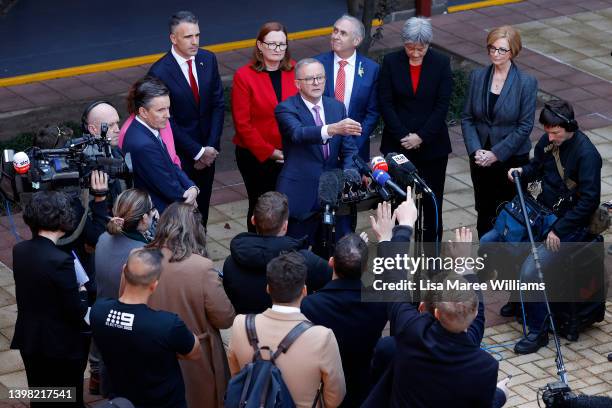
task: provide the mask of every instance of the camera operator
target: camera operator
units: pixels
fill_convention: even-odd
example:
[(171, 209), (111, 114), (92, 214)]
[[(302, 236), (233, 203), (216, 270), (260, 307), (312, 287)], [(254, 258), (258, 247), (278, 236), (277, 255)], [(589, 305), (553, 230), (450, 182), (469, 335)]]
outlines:
[[(73, 226), (74, 216), (67, 194), (57, 191), (41, 191), (34, 194), (23, 210), (23, 219), (32, 231), (32, 239), (16, 244), (13, 249), (13, 266), (18, 314), (11, 348), (19, 350), (24, 363), (29, 387), (76, 387), (76, 406), (83, 406), (83, 374), (86, 364), (88, 342), (81, 332), (84, 317), (87, 311), (86, 295), (83, 287), (78, 285), (73, 257), (57, 248), (58, 240)], [(32, 407), (46, 404), (31, 402)]]
[[(573, 109), (567, 101), (553, 100), (546, 104), (540, 115), (539, 122), (543, 125), (545, 132), (536, 145), (533, 158), (527, 165), (520, 168), (511, 168), (508, 172), (508, 179), (513, 180), (512, 172), (517, 171), (521, 176), (522, 181), (532, 181), (541, 179), (542, 191), (537, 200), (548, 208), (554, 210), (558, 218), (551, 230), (537, 249), (543, 274), (555, 271), (567, 258), (567, 253), (563, 254), (559, 251), (562, 242), (583, 242), (590, 239), (588, 228), (591, 216), (600, 203), (602, 159), (596, 148), (585, 134), (580, 131), (574, 117)], [(547, 311), (542, 291), (527, 291), (525, 301), (526, 322), (529, 330), (528, 335), (517, 343), (514, 350), (519, 354), (531, 354), (548, 344), (548, 326)], [(520, 275), (523, 282), (541, 282), (533, 256), (529, 255), (521, 267)], [(499, 242), (499, 234), (494, 230), (484, 235), (481, 242)]]
[[(388, 388), (382, 393), (378, 385), (363, 406), (418, 407), (502, 407), (506, 400), (505, 381), (497, 384), (498, 363), (491, 355), (480, 349), (485, 323), (484, 306), (481, 293), (469, 290), (444, 289), (427, 292), (418, 308), (410, 302), (395, 302), (388, 305), (391, 337), (384, 338), (379, 342), (376, 353), (392, 356), (388, 376)], [(397, 208), (392, 217), (389, 203), (384, 203), (379, 207), (376, 218), (372, 220), (373, 229), (380, 240), (409, 244), (414, 223), (417, 217), (417, 211), (408, 188), (406, 201)], [(469, 229), (462, 228), (455, 231), (456, 237), (450, 248), (452, 257), (470, 257), (472, 234)], [(477, 278), (473, 270), (467, 269), (461, 274), (446, 275), (445, 279), (476, 283)], [(388, 256), (393, 248), (383, 243), (379, 248), (378, 255)], [(402, 251), (408, 253), (407, 244)], [(396, 218), (399, 225), (395, 226)]]
[[(106, 132), (105, 136), (111, 147), (110, 152), (113, 158), (123, 158), (123, 155), (118, 145), (119, 140), (120, 128), (119, 124), (120, 120), (118, 113), (114, 106), (109, 102), (103, 100), (99, 100), (91, 103), (86, 107), (81, 118), (82, 130), (84, 134), (88, 134), (97, 138), (101, 138), (103, 133)], [(129, 187), (124, 180), (117, 179), (110, 182), (109, 187), (109, 206), (112, 206), (120, 193)], [(101, 155), (106, 153), (97, 145), (90, 145), (85, 149), (85, 153), (91, 155)]]

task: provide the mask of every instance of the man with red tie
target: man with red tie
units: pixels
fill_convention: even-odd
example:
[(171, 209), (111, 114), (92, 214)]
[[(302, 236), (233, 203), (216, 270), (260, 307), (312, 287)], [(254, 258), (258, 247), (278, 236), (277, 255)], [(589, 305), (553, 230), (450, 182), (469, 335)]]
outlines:
[(185, 171), (200, 189), (197, 201), (205, 226), (208, 218), (208, 211), (215, 169), (215, 160), (218, 154), (224, 119), (224, 103), (223, 90), (215, 55), (210, 52), (199, 48), (200, 33), (197, 16), (188, 11), (179, 11), (172, 16), (169, 22), (171, 50), (151, 67), (149, 74), (162, 80), (170, 91), (171, 107), (171, 126), (174, 134), (177, 150)]
[(377, 126), (379, 117), (377, 97), (377, 84), (379, 69), (379, 65), (356, 51), (363, 40), (365, 35), (365, 29), (360, 20), (348, 15), (343, 15), (335, 22), (331, 36), (331, 51), (315, 56), (323, 65), (328, 79), (325, 88), (324, 95), (334, 98), (344, 104), (348, 117), (362, 124), (362, 132), (355, 140), (360, 156), (368, 163), (370, 156), (370, 136)]

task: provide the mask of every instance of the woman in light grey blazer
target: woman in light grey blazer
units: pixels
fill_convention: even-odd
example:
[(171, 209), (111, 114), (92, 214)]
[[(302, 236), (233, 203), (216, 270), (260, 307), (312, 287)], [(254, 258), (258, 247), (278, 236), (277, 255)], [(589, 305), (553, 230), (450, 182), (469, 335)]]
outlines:
[(471, 74), (468, 94), (462, 118), (462, 133), (470, 160), (471, 175), (475, 194), (475, 207), (478, 214), (477, 227), (479, 238), (492, 229), (498, 208), (503, 202), (511, 200), (515, 194), (514, 186), (507, 178), (506, 174), (510, 168), (523, 166), (528, 162), (531, 145), (529, 138), (534, 123), (537, 89), (537, 80), (532, 76), (521, 71), (513, 62), (522, 48), (520, 36), (517, 30), (508, 25), (493, 29), (487, 36), (487, 49), (492, 65), (474, 70)]

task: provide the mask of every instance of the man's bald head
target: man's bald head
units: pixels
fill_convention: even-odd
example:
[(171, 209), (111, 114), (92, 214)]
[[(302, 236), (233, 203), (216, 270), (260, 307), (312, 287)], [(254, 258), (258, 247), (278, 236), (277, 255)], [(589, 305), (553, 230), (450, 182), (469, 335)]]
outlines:
[(129, 286), (135, 287), (146, 288), (159, 279), (162, 271), (162, 265), (163, 255), (159, 249), (155, 248), (139, 248), (131, 251), (123, 271), (126, 282)]
[(120, 131), (119, 120), (119, 116), (117, 110), (111, 105), (107, 103), (100, 103), (91, 109), (85, 118), (89, 134), (98, 137), (101, 135), (101, 127), (104, 122), (108, 125), (107, 139), (111, 142), (112, 145), (117, 145)]

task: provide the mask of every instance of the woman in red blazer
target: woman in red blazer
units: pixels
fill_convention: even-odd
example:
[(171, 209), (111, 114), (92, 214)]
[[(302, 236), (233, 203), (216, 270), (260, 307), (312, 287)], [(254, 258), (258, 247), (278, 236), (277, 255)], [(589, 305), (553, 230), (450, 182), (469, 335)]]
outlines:
[(235, 73), (232, 91), (232, 110), (235, 132), (233, 142), (236, 146), (236, 158), (238, 167), (245, 183), (249, 200), (249, 207), (247, 217), (247, 224), (249, 232), (256, 232), (250, 220), (257, 200), (262, 193), (275, 190), (277, 178), (282, 168), (283, 160), (281, 137), (273, 111), (278, 103), (298, 93), (294, 81), (294, 63), (291, 59), (287, 39), (287, 31), (284, 25), (277, 22), (269, 22), (260, 27), (252, 60)]

